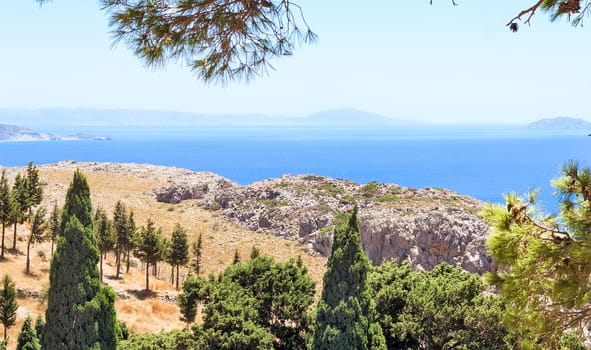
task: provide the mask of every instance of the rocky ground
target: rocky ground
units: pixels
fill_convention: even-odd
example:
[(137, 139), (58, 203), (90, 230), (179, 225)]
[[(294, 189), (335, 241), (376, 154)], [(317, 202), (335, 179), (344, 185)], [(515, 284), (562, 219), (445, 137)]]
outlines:
[(417, 269), (430, 269), (442, 261), (458, 265), (471, 272), (482, 273), (492, 268), (490, 258), (486, 256), (485, 242), (489, 229), (478, 214), (484, 203), (445, 189), (431, 188), (417, 189), (379, 183), (358, 184), (348, 181), (312, 175), (285, 176), (241, 186), (215, 174), (194, 172), (183, 172), (168, 178), (168, 186), (154, 190), (155, 200), (168, 203), (179, 203), (183, 201), (192, 201), (202, 208), (221, 212), (224, 217), (250, 230), (298, 241), (306, 246), (311, 254), (329, 255), (335, 221), (339, 214), (351, 210), (355, 204), (359, 205), (362, 244), (370, 259), (376, 264), (388, 259), (408, 261)]

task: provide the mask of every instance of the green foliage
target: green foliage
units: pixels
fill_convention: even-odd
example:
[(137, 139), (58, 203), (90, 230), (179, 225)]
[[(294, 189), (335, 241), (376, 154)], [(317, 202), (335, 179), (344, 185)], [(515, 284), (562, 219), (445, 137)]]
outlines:
[(376, 181), (372, 181), (368, 183), (361, 187), (361, 192), (364, 197), (369, 198), (373, 197), (376, 193), (378, 189), (378, 184)]
[(9, 224), (10, 220), (11, 208), (10, 193), (10, 189), (6, 175), (6, 171), (3, 169), (0, 181), (0, 223), (2, 226), (2, 236), (0, 246), (0, 259), (4, 259), (5, 243), (5, 227)]
[(61, 220), (61, 211), (58, 207), (56, 202), (54, 205), (49, 218), (49, 233), (52, 245), (51, 246), (51, 253), (53, 256), (54, 245), (58, 238), (60, 234)]
[(27, 195), (28, 199), (27, 204), (28, 209), (29, 209), (40, 204), (43, 198), (43, 186), (40, 180), (38, 168), (32, 163), (34, 162), (29, 162), (27, 166), (26, 173)]
[(146, 226), (141, 228), (136, 249), (134, 253), (136, 257), (137, 257), (145, 263), (146, 277), (146, 285), (145, 289), (149, 291), (149, 267), (152, 266), (158, 262), (163, 260), (165, 251), (164, 240), (160, 228), (156, 229), (152, 220), (148, 219)]
[(188, 237), (185, 229), (181, 225), (177, 223), (174, 228), (171, 239), (169, 255), (167, 260), (171, 264), (173, 268), (176, 267), (176, 288), (178, 291), (179, 285), (179, 267), (187, 264), (189, 260), (189, 250)]
[(499, 266), (496, 272), (487, 276), (488, 282), (498, 285), (508, 306), (507, 324), (520, 333), (523, 347), (557, 348), (561, 338), (567, 330), (575, 335), (582, 335), (586, 326), (591, 320), (589, 305), (591, 301), (591, 239), (591, 173), (589, 169), (580, 169), (576, 163), (571, 161), (563, 167), (561, 177), (553, 182), (561, 202), (560, 212), (556, 215), (544, 215), (535, 207), (535, 195), (522, 199), (513, 194), (506, 196), (506, 206), (488, 204), (483, 211), (483, 215), (493, 231), (487, 242), (488, 250)]
[(282, 207), (289, 206), (289, 202), (285, 200), (269, 199), (263, 199), (259, 201), (266, 206), (276, 207), (277, 208)]
[[(227, 0), (215, 1), (163, 1), (101, 0), (102, 4), (110, 16), (116, 39), (124, 41), (137, 56), (150, 66), (160, 66), (169, 61), (185, 60), (188, 66), (204, 81), (220, 81), (224, 83), (231, 80), (249, 79), (265, 72), (270, 66), (269, 59), (281, 56), (291, 55), (297, 41), (315, 41), (315, 34), (311, 32), (298, 9), (298, 5), (290, 1), (278, 1), (272, 0), (240, 2)], [(300, 28), (307, 28), (303, 33)]]
[(322, 194), (327, 195), (333, 197), (344, 194), (345, 192), (342, 188), (332, 183), (323, 183), (313, 186), (318, 189)]
[(453, 348), (470, 349), (509, 349), (514, 345), (502, 321), (504, 307), (499, 297), (482, 295), (483, 285), (479, 276), (465, 272), (461, 268), (442, 263), (429, 272), (424, 271), (413, 272), (408, 264), (400, 266), (391, 262), (387, 262), (373, 270), (371, 277), (371, 283), (379, 321), (384, 331), (388, 348), (449, 349)]
[(41, 315), (42, 314), (39, 314), (36, 320), (35, 325), (35, 329), (37, 336), (39, 339), (40, 343), (42, 343), (41, 337), (44, 332), (44, 329), (46, 324), (44, 320)]
[(4, 340), (8, 339), (7, 338), (7, 329), (15, 324), (16, 318), (16, 312), (18, 308), (16, 297), (16, 290), (15, 285), (12, 279), (9, 275), (4, 275), (2, 279), (2, 289), (0, 289), (0, 321), (3, 325), (4, 331)]
[(29, 274), (30, 272), (30, 248), (32, 244), (43, 241), (47, 230), (48, 229), (47, 224), (45, 217), (47, 212), (45, 208), (41, 207), (32, 215), (30, 233), (27, 243), (26, 264), (26, 273)]
[(117, 242), (117, 237), (115, 234), (113, 222), (107, 217), (106, 211), (99, 207), (95, 212), (94, 223), (94, 233), (96, 238), (97, 244), (100, 254), (99, 273), (101, 283), (103, 276), (103, 257), (106, 253), (114, 248)]
[(240, 262), (241, 260), (241, 259), (238, 249), (236, 249), (234, 253), (232, 264), (234, 265)]
[(41, 346), (36, 330), (32, 326), (32, 322), (31, 317), (27, 316), (19, 334), (18, 339), (16, 350), (41, 350)]
[(191, 332), (183, 330), (174, 330), (170, 332), (137, 334), (133, 334), (126, 340), (120, 342), (118, 350), (193, 350), (204, 349), (199, 347)]
[(29, 202), (28, 188), (27, 179), (20, 174), (17, 174), (10, 194), (10, 222), (14, 225), (13, 240), (13, 245), (12, 249), (16, 250), (16, 240), (17, 225), (24, 223), (27, 217), (27, 212), (29, 208), (28, 204)]
[(122, 256), (125, 252), (127, 247), (129, 246), (132, 239), (128, 218), (128, 214), (124, 205), (121, 201), (117, 201), (113, 214), (113, 223), (115, 232), (116, 240), (115, 254), (116, 258), (116, 273), (115, 278), (119, 278), (121, 268)]
[(98, 265), (100, 252), (97, 247), (93, 231), (90, 197), (90, 190), (83, 174), (76, 171), (67, 193), (62, 218), (63, 229), (58, 240), (58, 245), (52, 260), (50, 271), (50, 283), (47, 302), (46, 323), (42, 337), (43, 349), (114, 349), (112, 335), (117, 334), (115, 330), (105, 328), (112, 326), (110, 309), (114, 314), (114, 296), (100, 287)]
[(316, 312), (315, 328), (312, 343), (312, 349), (386, 349), (385, 340), (380, 326), (375, 319), (375, 312), (368, 281), (368, 275), (370, 268), (369, 260), (361, 248), (356, 206), (346, 225), (337, 222), (335, 231), (331, 254), (328, 260), (327, 270), (324, 276), (322, 297), (318, 304)]
[(198, 276), (189, 276), (183, 283), (182, 291), (178, 296), (178, 301), (182, 317), (181, 320), (188, 324), (194, 323), (197, 312), (197, 308), (200, 303), (206, 300), (206, 295), (207, 293), (206, 286), (208, 286), (207, 281)]
[(202, 251), (203, 249), (202, 234), (200, 233), (196, 242), (195, 241), (192, 247), (192, 248), (194, 256), (193, 259), (193, 268), (196, 274), (199, 275), (202, 269)]
[(383, 195), (375, 197), (375, 201), (383, 203), (392, 203), (398, 201), (398, 196), (397, 196), (393, 194), (385, 194), (387, 195)]
[(309, 325), (308, 310), (313, 301), (314, 291), (314, 284), (307, 274), (306, 269), (295, 261), (276, 263), (271, 257), (257, 256), (251, 260), (230, 266), (216, 278), (212, 277), (207, 280), (197, 277), (191, 277), (183, 284), (183, 291), (179, 297), (184, 322), (191, 322), (194, 318), (196, 308), (199, 303), (205, 303), (203, 325), (195, 327), (196, 337), (204, 348), (211, 349), (305, 349), (305, 334)]

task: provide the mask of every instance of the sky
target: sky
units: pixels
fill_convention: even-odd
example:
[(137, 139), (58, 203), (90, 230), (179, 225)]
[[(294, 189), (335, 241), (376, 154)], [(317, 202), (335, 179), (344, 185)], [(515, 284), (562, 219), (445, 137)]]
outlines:
[(546, 13), (539, 13), (533, 18), (531, 26), (523, 25), (518, 33), (513, 33), (504, 25), (521, 10), (532, 5), (533, 1), (459, 1), (459, 6), (453, 6), (450, 1), (405, 1), (377, 0), (371, 1), (299, 0), (307, 21), (320, 38), (317, 44), (298, 46), (294, 55), (273, 61), (275, 70), (248, 83), (231, 83), (226, 87), (203, 83), (181, 62), (169, 64), (163, 69), (148, 69), (122, 44), (114, 46), (106, 14), (101, 11), (99, 2), (91, 0), (56, 0), (41, 7), (32, 0), (0, 1), (0, 108), (76, 108), (168, 110), (212, 114), (262, 114), (282, 116), (302, 116), (329, 109), (353, 108), (396, 118), (436, 123), (526, 123), (542, 118), (569, 116), (590, 120), (591, 72), (587, 66), (591, 53), (588, 28), (574, 28), (564, 21), (550, 22)]

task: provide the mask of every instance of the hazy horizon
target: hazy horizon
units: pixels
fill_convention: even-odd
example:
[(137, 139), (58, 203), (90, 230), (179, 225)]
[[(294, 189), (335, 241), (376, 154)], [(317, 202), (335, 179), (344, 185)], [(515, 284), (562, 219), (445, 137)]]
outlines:
[[(301, 117), (318, 111), (353, 108), (393, 118), (443, 124), (516, 124), (563, 115), (591, 120), (591, 112), (586, 103), (591, 88), (584, 60), (572, 58), (589, 56), (591, 48), (579, 44), (587, 40), (586, 28), (573, 28), (562, 20), (552, 24), (543, 12), (537, 13), (530, 26), (523, 25), (518, 33), (513, 33), (504, 25), (528, 3), (502, 3), (491, 5), (462, 2), (457, 7), (445, 1), (427, 2), (395, 2), (378, 0), (367, 6), (344, 2), (298, 1), (310, 26), (319, 36), (319, 43), (296, 48), (293, 56), (272, 61), (275, 70), (246, 84), (231, 83), (226, 87), (205, 84), (197, 80), (184, 64), (171, 62), (162, 70), (147, 69), (122, 43), (113, 49), (108, 20), (97, 3), (74, 0), (52, 1), (41, 7), (33, 0), (0, 3), (0, 34), (5, 54), (0, 57), (3, 84), (0, 88), (0, 108), (79, 108), (161, 110), (209, 114), (257, 114)], [(548, 74), (553, 71), (564, 72), (564, 62), (568, 62), (568, 71), (577, 74)]]

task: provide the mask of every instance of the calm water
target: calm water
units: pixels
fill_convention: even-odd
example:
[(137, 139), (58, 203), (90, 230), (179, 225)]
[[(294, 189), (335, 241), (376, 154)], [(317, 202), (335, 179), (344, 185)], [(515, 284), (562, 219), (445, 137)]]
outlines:
[(570, 159), (576, 159), (584, 165), (591, 165), (591, 137), (587, 137), (585, 131), (544, 131), (528, 130), (515, 127), (426, 127), (421, 129), (377, 130), (353, 130), (265, 129), (246, 128), (234, 129), (173, 129), (83, 130), (96, 134), (113, 136), (113, 141), (11, 142), (0, 143), (0, 164), (7, 166), (24, 165), (31, 160), (38, 164), (50, 163), (64, 160), (148, 163), (186, 168), (198, 171), (211, 171), (243, 184), (288, 173), (293, 174), (310, 173), (348, 179), (362, 184), (372, 180), (415, 187), (443, 187), (487, 201), (502, 202), (502, 193), (513, 191), (524, 193), (533, 188), (541, 188), (540, 198), (550, 209), (554, 208), (549, 181), (559, 175), (560, 166)]

